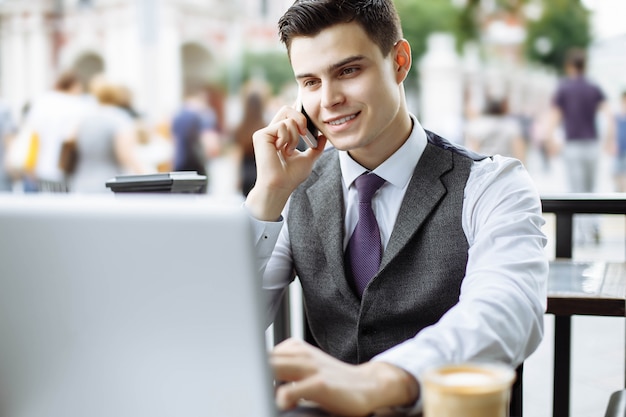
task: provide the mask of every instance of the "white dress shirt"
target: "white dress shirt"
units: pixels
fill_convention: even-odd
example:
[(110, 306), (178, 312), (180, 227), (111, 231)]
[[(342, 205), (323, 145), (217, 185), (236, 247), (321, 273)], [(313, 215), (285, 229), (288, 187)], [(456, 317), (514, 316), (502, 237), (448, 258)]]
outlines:
[[(465, 188), (462, 219), (462, 226), (469, 245), (466, 275), (462, 283), (459, 302), (435, 324), (422, 330), (414, 337), (376, 356), (373, 360), (385, 361), (405, 369), (419, 380), (422, 373), (431, 366), (443, 363), (488, 360), (519, 364), (537, 348), (543, 335), (543, 316), (546, 307), (548, 262), (544, 249), (546, 238), (540, 229), (544, 223), (538, 194), (528, 173), (518, 160), (498, 156), (473, 163)], [(414, 116), (413, 132), (403, 146), (372, 172), (387, 180), (374, 197), (372, 203), (380, 229), (383, 247), (387, 245), (404, 195), (414, 170), (427, 144), (426, 134)], [(256, 244), (263, 276), (263, 287), (270, 295), (270, 313), (273, 318), (281, 294), (294, 278), (287, 225), (284, 219), (278, 222), (255, 222)], [(358, 196), (352, 181), (367, 170), (351, 159), (347, 152), (339, 151), (345, 207), (345, 249), (358, 219)], [(286, 218), (288, 206), (282, 214)]]

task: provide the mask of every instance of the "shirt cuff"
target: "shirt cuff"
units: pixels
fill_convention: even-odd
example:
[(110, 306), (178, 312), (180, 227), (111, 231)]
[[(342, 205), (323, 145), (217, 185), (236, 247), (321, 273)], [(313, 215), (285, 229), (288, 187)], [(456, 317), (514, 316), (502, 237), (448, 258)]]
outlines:
[(415, 403), (404, 406), (391, 407), (390, 410), (393, 412), (410, 415), (417, 415), (422, 413), (423, 409), (421, 375), (425, 371), (438, 364), (445, 362), (443, 358), (434, 350), (422, 345), (418, 347), (414, 339), (410, 339), (396, 346), (375, 356), (372, 361), (384, 362), (395, 366), (405, 371), (414, 377), (420, 386), (419, 396)]
[(258, 254), (262, 257), (269, 257), (272, 253), (284, 223), (284, 219), (282, 215), (276, 222), (261, 221), (250, 215), (253, 236), (256, 249)]

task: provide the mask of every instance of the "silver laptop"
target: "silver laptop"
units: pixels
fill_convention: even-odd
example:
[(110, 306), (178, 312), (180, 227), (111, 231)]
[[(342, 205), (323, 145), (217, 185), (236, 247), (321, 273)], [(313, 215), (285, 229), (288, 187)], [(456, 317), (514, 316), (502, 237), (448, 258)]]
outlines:
[(239, 201), (217, 202), (205, 196), (187, 195), (136, 196), (4, 195), (0, 197), (0, 415), (4, 417), (250, 417), (275, 417), (271, 378), (267, 364), (260, 282), (256, 274), (248, 221)]

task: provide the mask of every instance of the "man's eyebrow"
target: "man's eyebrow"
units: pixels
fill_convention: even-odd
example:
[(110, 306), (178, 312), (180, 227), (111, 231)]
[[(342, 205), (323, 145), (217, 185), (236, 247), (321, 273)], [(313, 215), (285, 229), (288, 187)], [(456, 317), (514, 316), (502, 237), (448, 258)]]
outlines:
[[(332, 72), (345, 65), (353, 63), (364, 59), (365, 57), (362, 55), (354, 55), (356, 56), (351, 56), (344, 59), (336, 63), (329, 66), (327, 70), (328, 72)], [(315, 74), (309, 73), (300, 74), (296, 75), (295, 79), (300, 79), (312, 77), (315, 77)]]

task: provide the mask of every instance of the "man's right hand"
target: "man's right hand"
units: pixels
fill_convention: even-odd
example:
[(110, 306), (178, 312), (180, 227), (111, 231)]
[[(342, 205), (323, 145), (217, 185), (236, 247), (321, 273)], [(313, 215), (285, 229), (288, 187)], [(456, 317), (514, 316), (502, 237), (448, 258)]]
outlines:
[(324, 150), (327, 139), (323, 136), (318, 136), (318, 148), (302, 151), (296, 150), (300, 135), (306, 131), (306, 119), (303, 114), (291, 107), (284, 106), (276, 115), (268, 126), (256, 132), (253, 136), (253, 141), (257, 171), (257, 176), (255, 186), (249, 193), (246, 200), (246, 206), (253, 216), (259, 220), (266, 221), (274, 221), (278, 219), (291, 193), (310, 175), (314, 163)]
[(347, 364), (335, 358), (303, 341), (295, 339), (287, 339), (276, 346), (270, 356), (270, 363), (277, 381), (286, 382), (277, 388), (276, 401), (279, 408), (285, 410), (294, 408), (304, 399), (311, 401), (329, 412), (343, 416), (350, 416), (354, 417), (369, 416), (376, 410), (397, 406), (413, 406), (420, 394), (420, 388), (416, 379), (406, 371), (385, 362), (373, 361), (357, 365)]

